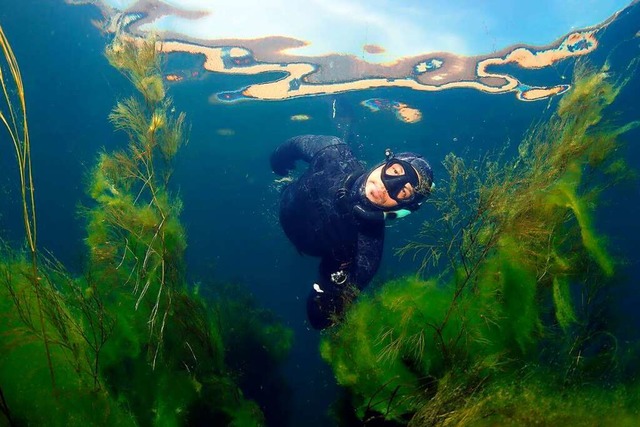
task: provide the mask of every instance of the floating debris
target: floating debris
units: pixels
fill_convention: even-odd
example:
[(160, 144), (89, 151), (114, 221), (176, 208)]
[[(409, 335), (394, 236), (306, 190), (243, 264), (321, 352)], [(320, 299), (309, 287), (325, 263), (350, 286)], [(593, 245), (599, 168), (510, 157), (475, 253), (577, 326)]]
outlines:
[(292, 121), (306, 121), (312, 118), (308, 115), (304, 114), (297, 114), (290, 117), (291, 122)]
[(361, 102), (361, 104), (373, 112), (384, 111), (390, 111), (394, 113), (397, 119), (406, 123), (414, 123), (419, 122), (422, 118), (422, 114), (420, 110), (411, 107), (406, 104), (396, 101), (379, 98), (373, 98)]
[(172, 82), (178, 82), (184, 79), (183, 78), (181, 75), (177, 74), (167, 74), (165, 77), (166, 80)]
[(233, 136), (236, 134), (235, 130), (228, 128), (222, 128), (216, 130), (216, 133), (221, 136)]

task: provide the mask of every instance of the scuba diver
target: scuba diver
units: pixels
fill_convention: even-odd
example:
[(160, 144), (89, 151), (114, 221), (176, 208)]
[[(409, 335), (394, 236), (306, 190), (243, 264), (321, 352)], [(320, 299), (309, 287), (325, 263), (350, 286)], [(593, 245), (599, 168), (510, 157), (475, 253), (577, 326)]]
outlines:
[(384, 238), (385, 220), (403, 217), (418, 209), (423, 201), (430, 195), (433, 184), (433, 174), (429, 163), (420, 155), (413, 153), (400, 153), (395, 155), (387, 148), (385, 161), (368, 170), (356, 159), (345, 142), (335, 136), (303, 135), (289, 139), (277, 148), (270, 157), (271, 169), (278, 175), (285, 176), (294, 169), (296, 161), (302, 160), (308, 163), (307, 169), (284, 188), (281, 197), (279, 219), (284, 232), (300, 253), (320, 258), (319, 275), (307, 298), (307, 314), (311, 326), (316, 329), (324, 329), (338, 322), (346, 305), (371, 281), (381, 262)]

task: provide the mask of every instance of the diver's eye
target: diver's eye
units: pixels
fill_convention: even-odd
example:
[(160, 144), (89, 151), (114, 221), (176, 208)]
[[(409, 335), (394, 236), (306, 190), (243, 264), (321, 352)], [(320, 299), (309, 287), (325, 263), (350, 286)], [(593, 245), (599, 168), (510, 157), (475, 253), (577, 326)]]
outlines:
[(386, 175), (397, 176), (404, 175), (404, 169), (401, 165), (396, 163), (396, 164), (391, 165), (386, 171)]
[(413, 194), (413, 189), (408, 185), (410, 184), (406, 184), (400, 191), (397, 196), (397, 198), (402, 200), (410, 198)]

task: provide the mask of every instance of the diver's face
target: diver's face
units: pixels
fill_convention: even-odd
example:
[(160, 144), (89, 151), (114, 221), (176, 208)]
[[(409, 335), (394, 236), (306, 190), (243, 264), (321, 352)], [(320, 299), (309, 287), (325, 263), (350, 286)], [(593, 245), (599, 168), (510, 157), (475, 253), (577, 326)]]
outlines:
[[(395, 163), (386, 169), (386, 172), (382, 172), (387, 164), (384, 164), (375, 169), (369, 174), (365, 187), (365, 195), (370, 202), (382, 208), (393, 208), (399, 204), (393, 198), (389, 196), (387, 189), (382, 180), (382, 173), (392, 176), (400, 176), (405, 174), (404, 168), (401, 164)], [(396, 199), (401, 200), (410, 199), (414, 194), (415, 190), (410, 183), (406, 183), (398, 192)]]

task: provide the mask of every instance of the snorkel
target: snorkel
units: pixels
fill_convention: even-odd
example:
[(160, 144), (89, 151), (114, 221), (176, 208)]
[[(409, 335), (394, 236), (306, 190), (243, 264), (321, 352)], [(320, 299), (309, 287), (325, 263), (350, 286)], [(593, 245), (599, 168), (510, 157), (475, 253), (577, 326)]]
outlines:
[(371, 210), (367, 210), (360, 205), (355, 205), (353, 209), (354, 214), (359, 218), (368, 221), (384, 221), (388, 219), (399, 219), (407, 216), (414, 211), (407, 209), (401, 209), (393, 211)]

